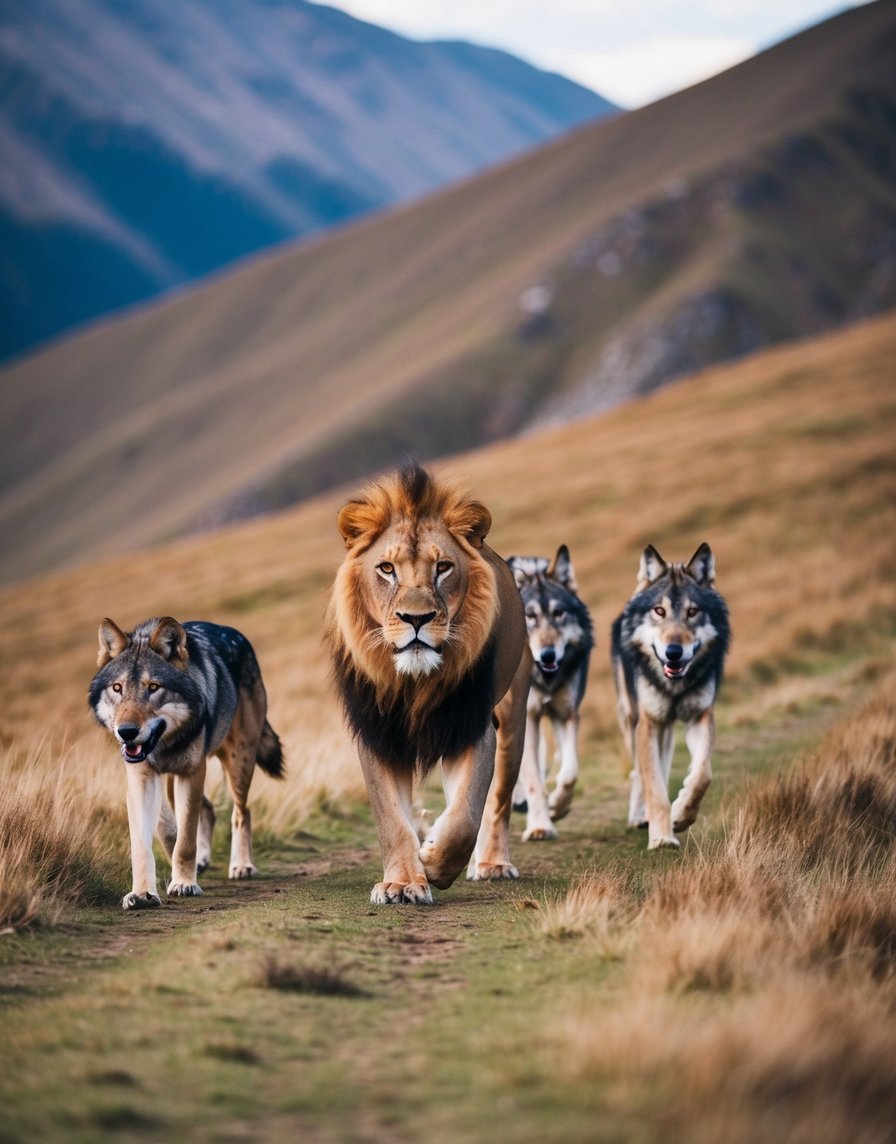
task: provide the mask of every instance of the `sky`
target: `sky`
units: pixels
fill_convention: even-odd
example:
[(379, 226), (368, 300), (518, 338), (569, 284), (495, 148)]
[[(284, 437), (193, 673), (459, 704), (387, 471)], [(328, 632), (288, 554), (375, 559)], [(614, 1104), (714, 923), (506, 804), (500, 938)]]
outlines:
[(571, 0), (327, 0), (333, 6), (414, 39), (461, 39), (504, 49), (545, 70), (556, 71), (587, 86), (626, 109), (636, 108), (713, 75), (808, 27), (857, 4), (842, 0)]

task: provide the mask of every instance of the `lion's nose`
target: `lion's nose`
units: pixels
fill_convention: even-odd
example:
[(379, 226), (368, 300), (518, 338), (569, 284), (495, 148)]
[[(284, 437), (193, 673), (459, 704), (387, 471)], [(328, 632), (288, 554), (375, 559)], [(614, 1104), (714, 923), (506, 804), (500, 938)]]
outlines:
[(422, 627), (436, 617), (436, 612), (432, 611), (427, 613), (419, 614), (404, 613), (398, 612), (396, 614), (399, 619), (413, 627), (415, 632), (418, 633)]

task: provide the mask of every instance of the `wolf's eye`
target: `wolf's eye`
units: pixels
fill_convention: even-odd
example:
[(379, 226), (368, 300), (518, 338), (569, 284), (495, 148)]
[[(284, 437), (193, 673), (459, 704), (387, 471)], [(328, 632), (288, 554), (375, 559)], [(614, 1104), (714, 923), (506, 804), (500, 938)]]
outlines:
[(666, 610), (661, 606), (656, 606), (653, 610), (655, 615), (660, 618), (664, 618), (666, 614)]
[(565, 609), (559, 608), (553, 611), (552, 615), (555, 620), (559, 621), (563, 619), (565, 615)]
[(692, 606), (687, 609), (687, 618), (692, 619), (699, 614), (699, 608)]
[(154, 682), (149, 682), (147, 686), (147, 690), (152, 693), (160, 689), (160, 685)]
[(112, 686), (112, 690), (116, 693), (121, 694), (123, 689), (121, 683), (114, 683)]

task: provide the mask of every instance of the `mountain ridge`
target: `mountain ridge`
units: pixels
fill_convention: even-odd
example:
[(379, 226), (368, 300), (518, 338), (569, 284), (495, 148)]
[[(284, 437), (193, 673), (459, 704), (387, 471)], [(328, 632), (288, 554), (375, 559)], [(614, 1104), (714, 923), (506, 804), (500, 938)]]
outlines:
[[(117, 4), (112, 0), (85, 0), (74, 9), (59, 0), (46, 0), (38, 6), (15, 0), (0, 11), (0, 138), (6, 164), (0, 179), (0, 301), (6, 316), (0, 336), (0, 353), (7, 355), (115, 306), (137, 301), (208, 273), (243, 256), (391, 203), (405, 201), (490, 165), (589, 118), (612, 112), (614, 105), (575, 83), (492, 49), (450, 42), (416, 43), (330, 7), (299, 0), (195, 0), (190, 5)], [(84, 273), (85, 253), (102, 262), (101, 273)]]
[[(14, 427), (2, 452), (6, 494), (0, 501), (0, 532), (8, 541), (0, 569), (7, 578), (95, 553), (135, 549), (157, 538), (271, 509), (383, 467), (410, 451), (425, 460), (524, 430), (540, 418), (580, 416), (594, 406), (587, 383), (615, 338), (700, 350), (689, 370), (745, 352), (732, 338), (743, 321), (747, 351), (886, 309), (894, 299), (896, 128), (896, 5), (878, 2), (820, 25), (723, 74), (647, 108), (576, 130), (530, 154), (405, 208), (356, 222), (301, 246), (278, 249), (206, 285), (69, 339), (0, 373), (4, 423)], [(668, 382), (674, 361), (658, 376), (632, 376), (619, 401)], [(862, 314), (846, 306), (877, 274), (880, 285)], [(521, 305), (534, 288), (551, 301), (534, 316)], [(600, 269), (609, 254), (623, 265), (615, 276)], [(580, 409), (551, 406), (586, 394)], [(815, 307), (815, 292), (842, 307)]]

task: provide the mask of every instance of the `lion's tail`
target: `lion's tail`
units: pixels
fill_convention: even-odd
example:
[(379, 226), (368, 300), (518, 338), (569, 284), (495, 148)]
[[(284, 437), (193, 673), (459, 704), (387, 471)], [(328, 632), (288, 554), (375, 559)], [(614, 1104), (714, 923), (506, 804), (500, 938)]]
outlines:
[(283, 778), (285, 773), (283, 751), (279, 737), (273, 729), (267, 719), (265, 719), (260, 737), (256, 760), (261, 769), (273, 778)]

